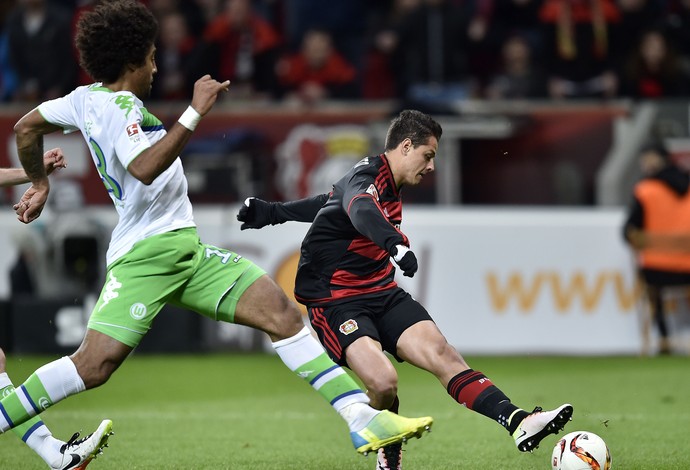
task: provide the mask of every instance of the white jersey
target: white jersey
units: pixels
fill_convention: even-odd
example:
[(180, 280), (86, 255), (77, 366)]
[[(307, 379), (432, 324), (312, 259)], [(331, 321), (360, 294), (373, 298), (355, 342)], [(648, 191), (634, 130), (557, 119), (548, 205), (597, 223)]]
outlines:
[(80, 130), (85, 139), (94, 163), (108, 192), (119, 214), (119, 221), (112, 234), (106, 258), (108, 266), (129, 251), (136, 242), (153, 235), (187, 227), (194, 227), (192, 207), (187, 194), (187, 183), (179, 157), (147, 187), (127, 171), (128, 165), (143, 152), (166, 135), (161, 121), (146, 110), (140, 100), (129, 91), (113, 92), (97, 83), (92, 85), (79, 87), (64, 97), (42, 103), (37, 109), (47, 121), (63, 128), (66, 132)]

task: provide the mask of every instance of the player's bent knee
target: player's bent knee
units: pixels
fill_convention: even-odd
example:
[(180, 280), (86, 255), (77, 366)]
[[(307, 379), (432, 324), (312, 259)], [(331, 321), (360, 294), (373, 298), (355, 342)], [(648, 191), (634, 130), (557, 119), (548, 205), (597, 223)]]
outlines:
[(288, 301), (288, 303), (284, 309), (275, 312), (272, 323), (274, 326), (274, 333), (277, 337), (286, 338), (292, 337), (304, 328), (304, 324), (301, 313), (298, 308), (294, 303)]
[(397, 394), (398, 388), (398, 379), (397, 374), (386, 373), (380, 370), (379, 373), (372, 377), (369, 377), (366, 381), (366, 386), (368, 391), (383, 399), (388, 399), (392, 400)]

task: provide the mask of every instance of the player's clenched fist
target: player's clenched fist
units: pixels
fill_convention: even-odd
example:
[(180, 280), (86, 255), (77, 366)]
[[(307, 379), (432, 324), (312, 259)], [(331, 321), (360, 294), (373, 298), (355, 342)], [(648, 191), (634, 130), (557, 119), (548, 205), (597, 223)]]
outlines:
[(403, 272), (403, 275), (407, 277), (413, 277), (418, 269), (418, 262), (414, 253), (407, 247), (403, 245), (398, 245), (391, 251), (391, 255), (396, 263)]

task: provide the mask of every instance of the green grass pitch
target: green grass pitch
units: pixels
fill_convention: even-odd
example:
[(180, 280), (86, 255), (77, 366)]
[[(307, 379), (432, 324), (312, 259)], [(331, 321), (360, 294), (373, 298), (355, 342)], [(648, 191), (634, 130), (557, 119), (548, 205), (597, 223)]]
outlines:
[[(309, 386), (291, 374), (274, 355), (215, 354), (192, 356), (132, 356), (105, 386), (70, 398), (45, 412), (43, 418), (57, 436), (66, 440), (75, 430), (92, 431), (103, 418), (113, 419), (115, 432), (105, 453), (89, 465), (89, 470), (180, 469), (334, 470), (375, 469), (375, 456), (361, 457), (352, 448), (345, 424)], [(636, 357), (590, 358), (538, 357), (469, 357), (468, 362), (493, 380), (518, 406), (551, 408), (568, 401), (574, 405), (575, 413), (565, 431), (586, 430), (600, 434), (610, 446), (614, 469), (641, 470), (689, 469), (690, 395), (690, 369), (687, 357), (640, 358)], [(435, 419), (433, 429), (420, 440), (413, 439), (404, 448), (405, 469), (525, 469), (550, 469), (550, 453), (558, 437), (550, 435), (532, 455), (518, 452), (511, 438), (499, 425), (456, 404), (431, 375), (405, 364), (399, 366), (401, 413), (408, 416), (432, 415)], [(45, 469), (43, 462), (9, 432), (0, 437), (0, 469)], [(9, 356), (7, 369), (15, 384), (51, 358)]]

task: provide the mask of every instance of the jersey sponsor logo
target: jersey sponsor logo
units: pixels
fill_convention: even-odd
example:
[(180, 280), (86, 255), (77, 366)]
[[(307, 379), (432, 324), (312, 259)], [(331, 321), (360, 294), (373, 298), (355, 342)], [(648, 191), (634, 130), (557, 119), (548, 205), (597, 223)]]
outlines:
[(352, 319), (349, 319), (343, 323), (339, 326), (339, 330), (342, 334), (347, 335), (348, 335), (358, 330), (358, 325), (356, 321)]
[(140, 320), (146, 316), (147, 312), (147, 307), (142, 303), (136, 303), (131, 305), (130, 310), (130, 316), (136, 320)]
[[(366, 191), (366, 193), (370, 194), (371, 195), (378, 201), (379, 201), (379, 196), (376, 188), (374, 184), (370, 184)], [(388, 217), (387, 211), (386, 213), (384, 208), (384, 212), (387, 217)]]
[(139, 142), (140, 140), (140, 133), (141, 129), (138, 123), (134, 123), (126, 127), (126, 131), (130, 141), (135, 142)]

